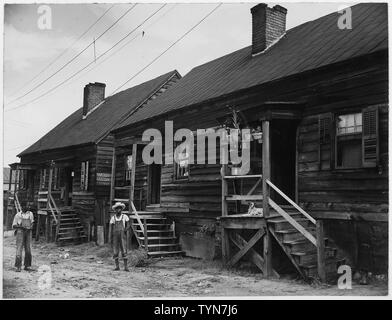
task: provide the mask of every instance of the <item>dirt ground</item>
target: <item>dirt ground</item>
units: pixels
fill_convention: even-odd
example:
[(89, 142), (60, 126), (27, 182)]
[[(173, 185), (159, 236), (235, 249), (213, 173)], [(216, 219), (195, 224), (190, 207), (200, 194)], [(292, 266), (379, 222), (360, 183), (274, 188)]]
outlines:
[(144, 252), (140, 250), (132, 250), (130, 254), (130, 272), (119, 271), (113, 271), (113, 262), (109, 246), (99, 247), (91, 243), (62, 247), (42, 242), (33, 242), (33, 272), (24, 271), (17, 273), (14, 268), (15, 240), (13, 236), (4, 237), (3, 264), (3, 298), (63, 299), (76, 298), (126, 298), (149, 297), (186, 297), (259, 296), (335, 295), (339, 296), (344, 295), (355, 296), (359, 295), (376, 296), (387, 294), (387, 280), (374, 280), (368, 285), (364, 287), (354, 283), (352, 290), (339, 290), (336, 285), (310, 285), (298, 280), (289, 279), (269, 280), (265, 279), (259, 274), (241, 269), (226, 269), (218, 262), (206, 262), (201, 260), (183, 257), (146, 259)]

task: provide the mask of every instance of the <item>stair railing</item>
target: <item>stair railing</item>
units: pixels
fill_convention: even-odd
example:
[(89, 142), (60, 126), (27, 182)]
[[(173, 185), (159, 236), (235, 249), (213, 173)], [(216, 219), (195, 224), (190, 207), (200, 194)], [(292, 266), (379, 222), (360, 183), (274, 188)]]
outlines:
[[(275, 202), (269, 197), (268, 202), (270, 206), (274, 209), (282, 216), (299, 232), (306, 238), (315, 246), (317, 246), (317, 242), (316, 238), (294, 219), (283, 209)], [(314, 224), (316, 224), (316, 220), (312, 217), (301, 208), (268, 179), (266, 181), (268, 186), (269, 186), (273, 189), (287, 201), (305, 217)]]
[(275, 191), (306, 218), (313, 224), (316, 225), (316, 237), (315, 237), (293, 218), (282, 208), (269, 197), (268, 200), (269, 205), (274, 209), (282, 216), (299, 232), (315, 246), (317, 250), (317, 262), (318, 274), (322, 282), (326, 282), (325, 259), (325, 253), (324, 228), (322, 220), (316, 220), (311, 216), (296, 203), (292, 200), (282, 191), (268, 179), (266, 179), (266, 184)]
[(14, 195), (14, 201), (15, 207), (17, 211), (18, 212), (22, 212), (22, 210), (18, 197), (17, 193), (19, 192), (15, 192)]
[(130, 207), (132, 210), (132, 212), (136, 219), (143, 234), (145, 229), (143, 224), (134, 205), (133, 201), (130, 201)]

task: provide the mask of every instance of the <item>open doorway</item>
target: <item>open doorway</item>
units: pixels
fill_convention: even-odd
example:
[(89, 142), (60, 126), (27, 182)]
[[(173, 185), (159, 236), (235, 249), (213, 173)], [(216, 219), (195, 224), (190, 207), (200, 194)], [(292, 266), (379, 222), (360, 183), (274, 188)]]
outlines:
[(161, 176), (161, 165), (157, 164), (153, 164), (149, 165), (148, 180), (148, 204), (159, 204), (160, 202)]
[[(272, 120), (271, 125), (271, 181), (290, 198), (295, 202), (296, 192), (296, 134), (298, 122), (294, 120)], [(271, 198), (276, 202), (280, 204), (288, 204), (281, 196), (271, 191)]]
[(74, 171), (72, 167), (66, 167), (65, 170), (65, 181), (64, 200), (64, 205), (67, 206), (72, 206), (72, 201), (73, 183)]

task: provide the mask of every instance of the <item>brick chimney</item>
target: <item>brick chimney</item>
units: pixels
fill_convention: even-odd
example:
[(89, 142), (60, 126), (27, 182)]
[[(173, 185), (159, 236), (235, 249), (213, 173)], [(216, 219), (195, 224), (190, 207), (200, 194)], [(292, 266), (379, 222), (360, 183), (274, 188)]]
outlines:
[(103, 101), (105, 97), (105, 89), (106, 85), (103, 83), (94, 82), (96, 83), (91, 83), (87, 84), (84, 88), (83, 112), (83, 119), (87, 118), (88, 113)]
[(261, 3), (251, 8), (252, 20), (252, 55), (258, 54), (263, 51), (267, 48), (277, 40), (285, 33), (286, 29), (286, 19), (287, 9), (281, 6), (276, 5), (272, 8), (268, 8), (267, 4)]

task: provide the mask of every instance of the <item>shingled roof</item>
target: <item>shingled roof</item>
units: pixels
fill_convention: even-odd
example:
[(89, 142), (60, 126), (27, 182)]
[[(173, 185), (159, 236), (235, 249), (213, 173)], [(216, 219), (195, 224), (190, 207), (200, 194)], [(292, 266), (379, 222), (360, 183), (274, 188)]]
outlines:
[(175, 76), (181, 77), (178, 72), (174, 70), (156, 78), (120, 92), (112, 96), (105, 98), (104, 102), (85, 119), (82, 119), (82, 108), (78, 109), (53, 129), (31, 146), (19, 154), (19, 157), (28, 154), (46, 150), (61, 148), (98, 142), (103, 137), (109, 133), (118, 122), (125, 118), (134, 110), (160, 89), (165, 84)]
[(193, 69), (165, 94), (151, 104), (145, 106), (116, 126), (116, 129), (150, 118), (186, 107), (195, 105), (243, 89), (249, 88), (353, 58), (368, 54), (388, 48), (388, 33), (387, 4), (375, 3), (357, 4), (352, 7), (352, 29), (339, 29), (337, 23), (341, 14), (336, 12), (298, 26), (289, 30), (278, 42), (263, 53), (252, 57), (251, 46), (242, 49), (197, 67)]

